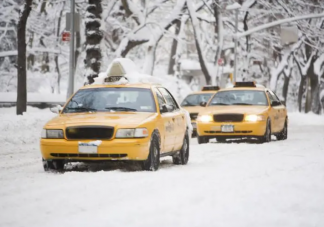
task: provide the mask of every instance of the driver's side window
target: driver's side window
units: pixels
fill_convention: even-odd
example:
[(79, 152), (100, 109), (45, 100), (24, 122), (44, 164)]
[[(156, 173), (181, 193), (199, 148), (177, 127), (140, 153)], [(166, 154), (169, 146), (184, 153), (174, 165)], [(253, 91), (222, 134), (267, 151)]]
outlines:
[(169, 91), (164, 88), (158, 88), (158, 89), (161, 93), (165, 99), (167, 104), (168, 105), (173, 108), (173, 110), (179, 109), (179, 108), (176, 102), (172, 96), (169, 92)]
[(274, 93), (269, 90), (268, 89), (267, 93), (269, 97), (270, 101), (270, 105), (271, 104), (275, 101), (280, 102), (280, 101)]
[(157, 97), (158, 102), (158, 106), (159, 110), (161, 110), (164, 103), (165, 105), (166, 103), (166, 102), (162, 95), (158, 89), (154, 89)]

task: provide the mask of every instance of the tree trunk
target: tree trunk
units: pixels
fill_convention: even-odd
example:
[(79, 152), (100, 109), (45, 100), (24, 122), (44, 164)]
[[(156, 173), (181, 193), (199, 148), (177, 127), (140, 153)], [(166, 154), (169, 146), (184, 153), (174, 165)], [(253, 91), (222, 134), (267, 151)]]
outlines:
[(287, 103), (287, 97), (289, 85), (291, 74), (292, 71), (291, 70), (289, 75), (286, 75), (285, 71), (284, 74), (284, 81), (282, 93), (285, 103)]
[(17, 62), (18, 64), (18, 68), (17, 73), (18, 71), (17, 79), (18, 77), (17, 88), (17, 103), (16, 114), (18, 115), (22, 115), (24, 111), (25, 112), (26, 112), (27, 106), (27, 87), (26, 56), (26, 28), (27, 20), (31, 10), (32, 0), (25, 0), (25, 4), (23, 10), (20, 14), (20, 16), (17, 28), (18, 52), (18, 58)]
[(306, 77), (301, 75), (301, 79), (299, 87), (298, 96), (298, 102), (299, 112), (303, 111), (302, 110), (302, 97), (304, 92), (304, 88), (306, 80)]
[[(168, 70), (168, 75), (173, 75), (174, 73), (175, 57), (176, 52), (177, 50), (178, 40), (174, 38), (172, 42), (172, 44), (170, 56)], [(175, 36), (178, 37), (180, 30), (181, 25), (181, 21), (179, 20), (177, 20), (175, 24)]]
[(205, 77), (206, 83), (208, 85), (212, 84), (211, 83), (211, 77), (207, 68), (206, 62), (205, 62), (203, 57), (202, 54), (203, 54), (199, 44), (197, 40), (197, 38), (195, 38), (195, 40), (198, 56), (200, 65), (203, 73)]
[(314, 70), (314, 64), (317, 59), (316, 55), (315, 57), (314, 55), (311, 60), (310, 65), (307, 72), (307, 85), (306, 89), (307, 93), (306, 94), (306, 98), (305, 113), (311, 112), (313, 100), (315, 91), (318, 86), (318, 77), (315, 73)]
[(94, 82), (94, 78), (97, 77), (100, 71), (101, 64), (100, 61), (102, 57), (100, 45), (103, 35), (102, 31), (100, 30), (101, 22), (102, 6), (101, 4), (102, 0), (88, 0), (87, 13), (85, 25), (86, 29), (85, 28), (86, 38), (86, 72), (85, 76), (87, 79), (87, 84), (91, 84)]
[[(56, 70), (58, 75), (57, 80), (57, 91), (59, 95), (60, 93), (60, 86), (61, 74), (59, 66), (58, 59), (59, 55), (57, 54), (56, 54), (54, 59)], [(56, 33), (59, 40), (60, 38), (61, 22), (63, 13), (64, 5), (65, 7), (65, 2), (62, 3), (62, 8), (60, 10), (60, 14), (58, 20), (57, 29), (57, 33)], [(58, 43), (60, 42), (58, 41), (57, 41)]]

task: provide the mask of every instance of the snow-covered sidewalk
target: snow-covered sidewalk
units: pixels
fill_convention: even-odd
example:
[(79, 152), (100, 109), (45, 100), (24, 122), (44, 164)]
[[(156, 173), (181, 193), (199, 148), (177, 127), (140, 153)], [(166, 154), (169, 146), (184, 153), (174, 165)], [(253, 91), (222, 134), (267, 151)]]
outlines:
[(188, 166), (173, 166), (170, 159), (165, 159), (160, 170), (156, 172), (139, 172), (127, 170), (123, 167), (89, 166), (80, 166), (81, 170), (68, 171), (63, 174), (45, 173), (42, 168), (38, 141), (43, 124), (55, 115), (46, 110), (30, 109), (25, 116), (14, 116), (14, 108), (0, 110), (0, 226), (20, 227), (41, 226), (72, 226), (143, 227), (148, 226), (167, 227), (208, 227), (212, 226), (233, 227), (264, 227), (293, 226), (324, 227), (324, 116), (290, 113), (289, 137), (287, 141), (274, 141), (268, 144), (230, 143), (212, 143), (198, 146), (196, 139), (192, 140), (190, 160)]

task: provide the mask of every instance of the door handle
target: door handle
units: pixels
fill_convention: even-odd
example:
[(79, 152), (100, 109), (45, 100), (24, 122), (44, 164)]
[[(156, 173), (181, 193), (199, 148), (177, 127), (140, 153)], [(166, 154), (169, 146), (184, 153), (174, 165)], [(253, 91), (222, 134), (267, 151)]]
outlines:
[(175, 118), (172, 118), (173, 121), (175, 121)]

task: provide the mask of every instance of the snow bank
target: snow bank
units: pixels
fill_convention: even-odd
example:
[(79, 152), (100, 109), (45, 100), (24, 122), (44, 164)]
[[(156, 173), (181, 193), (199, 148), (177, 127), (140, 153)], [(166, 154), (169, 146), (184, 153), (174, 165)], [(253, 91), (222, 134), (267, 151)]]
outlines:
[(22, 115), (17, 116), (15, 106), (10, 108), (0, 108), (0, 117), (1, 121), (0, 126), (0, 143), (0, 152), (5, 151), (4, 147), (11, 146), (16, 149), (15, 146), (19, 145), (38, 144), (41, 133), (41, 129), (45, 123), (56, 115), (48, 109), (41, 110), (37, 108), (27, 107), (27, 112)]
[(312, 113), (308, 113), (308, 114), (296, 112), (290, 112), (292, 113), (288, 113), (289, 125), (293, 124), (294, 125), (302, 126), (309, 125), (323, 125), (324, 127), (324, 115), (319, 115)]
[[(40, 102), (51, 103), (65, 103), (66, 99), (66, 95), (62, 94), (44, 93), (27, 93), (27, 102), (30, 103)], [(0, 102), (11, 102), (15, 103), (17, 100), (17, 93), (15, 92), (0, 92)]]

